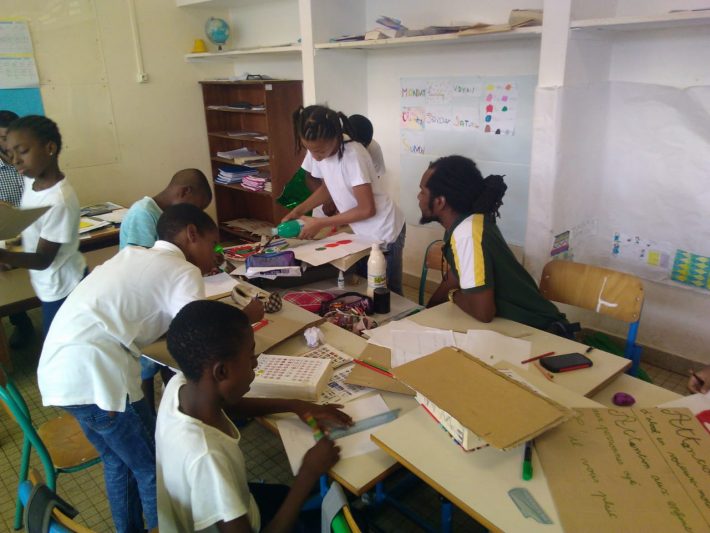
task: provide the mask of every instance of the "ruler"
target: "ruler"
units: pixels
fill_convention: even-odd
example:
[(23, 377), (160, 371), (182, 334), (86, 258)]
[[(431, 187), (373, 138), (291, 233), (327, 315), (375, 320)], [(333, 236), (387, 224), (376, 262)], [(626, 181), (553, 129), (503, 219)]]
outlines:
[(337, 428), (330, 430), (328, 437), (333, 440), (334, 440), (363, 431), (382, 425), (396, 419), (398, 416), (400, 409), (395, 409), (360, 420), (356, 422), (351, 426), (344, 428)]
[(553, 524), (551, 520), (532, 495), (526, 488), (513, 488), (508, 491), (508, 494), (525, 518), (531, 517), (541, 524)]

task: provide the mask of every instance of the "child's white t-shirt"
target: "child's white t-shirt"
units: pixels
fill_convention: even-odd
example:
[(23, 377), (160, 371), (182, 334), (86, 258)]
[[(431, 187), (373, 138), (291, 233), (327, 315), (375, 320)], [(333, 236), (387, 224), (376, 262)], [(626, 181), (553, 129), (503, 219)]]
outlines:
[(45, 270), (29, 270), (31, 283), (39, 299), (45, 302), (51, 302), (63, 299), (75, 288), (82, 279), (86, 265), (85, 261), (79, 250), (79, 229), (80, 209), (77, 197), (66, 177), (48, 189), (37, 191), (33, 191), (34, 180), (25, 177), (21, 208), (26, 209), (43, 206), (50, 206), (49, 210), (22, 232), (23, 249), (27, 252), (35, 252), (40, 238), (61, 244), (53, 261)]
[(258, 507), (248, 488), (244, 459), (239, 446), (240, 435), (237, 429), (232, 425), (236, 439), (215, 428), (183, 413), (179, 408), (179, 390), (187, 381), (179, 371), (169, 382), (164, 392), (158, 412), (156, 431), (156, 462), (159, 528), (166, 531), (217, 531), (216, 523), (222, 521), (227, 522), (246, 515), (253, 532), (260, 530), (260, 516)]
[(383, 153), (381, 148), (379, 144), (376, 140), (372, 139), (370, 143), (366, 149), (370, 155), (372, 160), (376, 175), (379, 177), (383, 176), (385, 174), (386, 170)]
[(358, 142), (346, 142), (341, 160), (337, 153), (320, 161), (316, 161), (308, 150), (301, 166), (315, 178), (323, 179), (333, 201), (339, 212), (343, 213), (359, 205), (352, 190), (356, 186), (366, 184), (372, 185), (376, 211), (375, 215), (367, 219), (350, 223), (351, 228), (355, 234), (379, 240), (386, 244), (390, 244), (396, 240), (404, 225), (404, 217), (399, 209), (382, 189), (374, 169), (372, 159), (365, 148)]

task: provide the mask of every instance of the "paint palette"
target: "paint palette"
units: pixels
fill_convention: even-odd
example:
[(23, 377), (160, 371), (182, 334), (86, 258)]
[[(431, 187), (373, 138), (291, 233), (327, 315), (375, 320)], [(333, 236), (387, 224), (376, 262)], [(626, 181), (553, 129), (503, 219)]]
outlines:
[(302, 355), (304, 357), (329, 360), (333, 369), (336, 369), (345, 364), (352, 362), (353, 358), (347, 354), (339, 350), (328, 344), (324, 344)]

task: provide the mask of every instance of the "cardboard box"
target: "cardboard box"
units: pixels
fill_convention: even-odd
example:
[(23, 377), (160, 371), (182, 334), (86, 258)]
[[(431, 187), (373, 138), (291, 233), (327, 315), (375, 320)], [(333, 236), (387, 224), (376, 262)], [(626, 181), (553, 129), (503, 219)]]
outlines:
[(495, 448), (506, 450), (517, 446), (562, 423), (574, 414), (571, 410), (546, 397), (459, 349), (448, 347), (416, 360), (394, 368), (393, 373), (396, 378), (422, 395), (459, 422), (464, 427)]

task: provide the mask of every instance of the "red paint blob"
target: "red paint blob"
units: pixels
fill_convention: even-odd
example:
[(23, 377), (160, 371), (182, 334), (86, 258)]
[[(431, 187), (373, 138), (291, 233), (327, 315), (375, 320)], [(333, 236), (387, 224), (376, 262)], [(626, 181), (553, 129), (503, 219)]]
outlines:
[(341, 241), (337, 241), (336, 244), (340, 245), (344, 245), (352, 243), (352, 240), (339, 240)]

